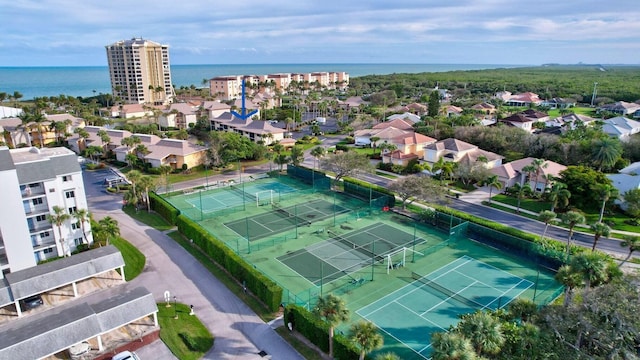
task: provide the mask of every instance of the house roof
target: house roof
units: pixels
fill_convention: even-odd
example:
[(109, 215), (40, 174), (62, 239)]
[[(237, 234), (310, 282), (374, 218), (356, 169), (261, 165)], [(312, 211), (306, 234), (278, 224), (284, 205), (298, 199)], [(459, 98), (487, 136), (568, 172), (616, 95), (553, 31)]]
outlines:
[(448, 150), (457, 152), (469, 150), (473, 149), (477, 149), (477, 146), (454, 138), (449, 138), (430, 144), (425, 147), (427, 149), (440, 151), (444, 150)]
[(414, 113), (404, 112), (406, 113), (398, 114), (393, 114), (387, 117), (387, 120), (390, 121), (396, 119), (406, 119), (412, 122), (412, 123), (416, 123), (420, 121), (420, 116), (413, 114)]
[(532, 109), (527, 109), (527, 110), (520, 112), (527, 117), (534, 119), (541, 119), (549, 116), (548, 114), (543, 112)]
[(393, 139), (393, 143), (406, 145), (419, 144), (435, 143), (437, 140), (433, 138), (415, 132), (411, 132), (399, 136)]
[(145, 288), (126, 284), (118, 287), (106, 289), (36, 314), (17, 319), (0, 326), (0, 358), (20, 360), (34, 359), (46, 357), (70, 347), (89, 338), (102, 334), (157, 312), (157, 306), (152, 294)]
[(174, 103), (169, 106), (169, 108), (164, 110), (164, 113), (169, 113), (173, 110), (175, 110), (185, 115), (189, 115), (196, 114), (198, 109), (186, 103)]
[[(555, 177), (559, 177), (561, 172), (567, 168), (566, 166), (557, 163), (546, 159), (541, 170), (540, 176), (538, 180), (544, 180), (543, 176), (551, 175)], [(512, 161), (509, 163), (515, 171), (522, 173), (522, 169), (527, 166), (532, 164), (535, 158), (531, 157), (521, 159)]]
[(476, 110), (494, 110), (495, 108), (496, 107), (492, 104), (485, 102), (482, 103), (473, 105), (471, 108), (471, 109)]
[(500, 166), (489, 169), (491, 170), (489, 171), (500, 178), (510, 179), (515, 178), (518, 174), (518, 172), (512, 167), (511, 163), (507, 163)]
[(230, 110), (231, 106), (226, 104), (219, 101), (205, 101), (203, 105), (202, 105), (204, 109), (209, 110)]
[(620, 194), (624, 194), (627, 191), (640, 188), (640, 176), (631, 175), (627, 174), (606, 174), (607, 178), (611, 180), (613, 186), (617, 189)]
[(475, 164), (480, 158), (484, 158), (489, 162), (497, 160), (503, 158), (503, 157), (495, 153), (480, 149), (476, 149), (466, 153), (460, 158), (459, 162), (464, 163), (471, 164)]
[(277, 134), (283, 133), (286, 131), (283, 129), (272, 126), (269, 122), (265, 121), (261, 121), (257, 120), (258, 121), (253, 121), (249, 122), (245, 127), (239, 128), (240, 130), (252, 133), (261, 134), (268, 134), (266, 133)]
[(413, 130), (413, 123), (404, 119), (397, 118), (390, 121), (382, 122), (378, 124), (374, 125), (372, 129), (383, 129), (388, 127), (392, 127), (403, 130)]
[(459, 107), (452, 105), (447, 105), (444, 109), (445, 112), (448, 113), (454, 113), (459, 114), (463, 112), (463, 109)]
[(84, 119), (77, 117), (67, 113), (63, 113), (65, 114), (51, 114), (45, 115), (46, 119), (50, 121), (51, 122), (55, 121), (58, 122), (63, 122), (67, 120), (71, 120), (71, 125), (76, 126), (77, 126), (84, 123)]
[(533, 122), (537, 120), (528, 117), (521, 113), (515, 113), (517, 114), (513, 114), (508, 117), (501, 119), (500, 121), (504, 122), (519, 123), (524, 123)]
[(77, 159), (77, 155), (70, 150), (63, 148), (45, 148), (41, 149), (35, 148), (23, 148), (19, 149), (10, 150), (11, 157), (15, 165), (19, 183), (26, 184), (44, 181), (54, 179), (58, 175), (77, 173), (82, 172)]
[(631, 175), (636, 175), (640, 174), (640, 162), (635, 162), (618, 171), (620, 173)]
[(636, 131), (636, 129), (640, 128), (640, 122), (633, 120), (627, 118), (622, 116), (611, 118), (603, 121), (603, 131), (609, 135), (618, 136), (626, 135)]
[(171, 155), (186, 156), (199, 152), (206, 151), (206, 147), (193, 144), (185, 140), (171, 139), (162, 139), (156, 143), (147, 147), (150, 152), (144, 156), (144, 159), (155, 160), (161, 160)]

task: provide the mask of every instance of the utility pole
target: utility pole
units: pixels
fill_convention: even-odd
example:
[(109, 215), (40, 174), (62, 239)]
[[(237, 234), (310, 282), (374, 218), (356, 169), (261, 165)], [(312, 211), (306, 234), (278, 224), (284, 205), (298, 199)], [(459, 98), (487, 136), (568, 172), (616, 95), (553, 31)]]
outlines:
[(596, 82), (594, 82), (594, 87), (591, 102), (591, 108), (592, 106), (593, 108), (597, 93), (597, 89), (596, 88), (598, 83)]

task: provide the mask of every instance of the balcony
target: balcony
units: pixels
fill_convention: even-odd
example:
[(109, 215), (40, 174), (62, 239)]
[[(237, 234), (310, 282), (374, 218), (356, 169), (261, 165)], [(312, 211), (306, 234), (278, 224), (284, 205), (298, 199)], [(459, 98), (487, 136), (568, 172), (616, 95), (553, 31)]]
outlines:
[(21, 194), (23, 198), (27, 198), (40, 196), (44, 194), (45, 194), (45, 190), (44, 186), (30, 187), (28, 186), (23, 189), (21, 189)]
[(49, 248), (56, 245), (55, 239), (51, 236), (49, 237), (44, 239), (40, 241), (33, 243), (32, 243), (34, 252), (35, 251), (40, 251), (44, 249)]
[(52, 232), (53, 231), (53, 227), (50, 223), (46, 222), (39, 222), (35, 224), (29, 224), (29, 230), (31, 234), (35, 233), (39, 233), (43, 231), (48, 231)]

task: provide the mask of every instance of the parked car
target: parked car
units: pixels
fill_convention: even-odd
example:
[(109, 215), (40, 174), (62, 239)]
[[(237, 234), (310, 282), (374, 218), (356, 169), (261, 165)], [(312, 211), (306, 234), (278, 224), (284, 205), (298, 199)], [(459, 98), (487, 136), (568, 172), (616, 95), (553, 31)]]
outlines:
[(35, 308), (36, 308), (44, 304), (42, 297), (40, 295), (36, 295), (20, 300), (21, 308), (25, 311)]
[(124, 352), (121, 352), (112, 357), (112, 360), (141, 360), (135, 352), (126, 351), (122, 351)]

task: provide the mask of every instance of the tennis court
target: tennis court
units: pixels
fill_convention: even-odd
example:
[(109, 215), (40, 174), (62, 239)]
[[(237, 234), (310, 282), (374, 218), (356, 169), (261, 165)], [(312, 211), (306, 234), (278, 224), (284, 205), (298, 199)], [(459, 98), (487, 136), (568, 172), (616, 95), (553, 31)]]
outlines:
[(287, 207), (280, 207), (276, 204), (272, 204), (271, 211), (266, 213), (229, 222), (223, 224), (239, 235), (250, 241), (254, 241), (278, 233), (293, 229), (300, 226), (310, 225), (315, 222), (330, 218), (336, 214), (343, 214), (349, 212), (350, 210), (339, 205), (335, 205), (325, 200), (314, 200), (309, 202)]
[(493, 266), (465, 255), (423, 277), (413, 272), (414, 281), (399, 289), (356, 311), (359, 316), (371, 321), (383, 331), (424, 358), (428, 358), (430, 350), (430, 333), (446, 331), (452, 325), (457, 324), (460, 315), (473, 312), (480, 309), (495, 309), (502, 308), (525, 291), (534, 285), (531, 281), (519, 277)]
[(197, 214), (196, 218), (201, 218), (206, 215), (230, 208), (240, 207), (244, 204), (266, 205), (278, 200), (282, 196), (288, 195), (300, 191), (297, 188), (284, 184), (273, 179), (246, 179), (242, 182), (234, 182), (218, 183), (210, 186), (206, 189), (190, 190), (182, 194), (165, 197), (166, 200), (182, 211), (188, 214), (192, 213)]
[(351, 282), (364, 281), (350, 275), (365, 267), (377, 262), (384, 262), (390, 254), (402, 251), (407, 247), (426, 241), (388, 224), (377, 223), (343, 235), (338, 235), (328, 230), (325, 232), (333, 238), (328, 240), (310, 245), (301, 249), (276, 258), (281, 262), (316, 286), (329, 283), (340, 278), (347, 276)]

